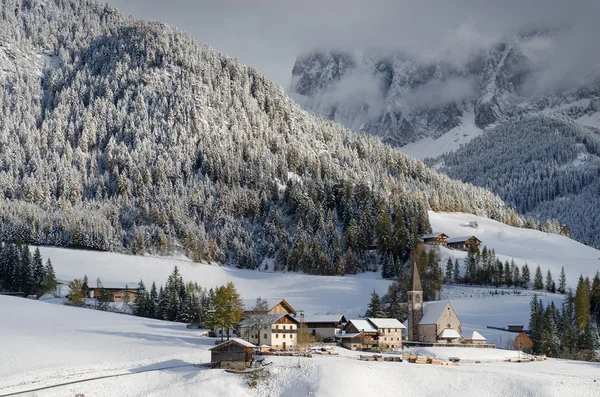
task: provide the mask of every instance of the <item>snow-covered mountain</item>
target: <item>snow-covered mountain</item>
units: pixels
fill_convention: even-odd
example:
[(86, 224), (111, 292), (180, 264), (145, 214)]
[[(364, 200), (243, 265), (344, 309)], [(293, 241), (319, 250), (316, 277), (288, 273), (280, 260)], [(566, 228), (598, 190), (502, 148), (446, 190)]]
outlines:
[[(395, 255), (405, 260), (416, 239), (405, 238), (429, 231), (426, 211), (430, 208), (476, 213), (514, 224), (523, 224), (523, 218), (489, 191), (454, 181), (372, 137), (348, 131), (340, 125), (309, 114), (260, 73), (164, 24), (126, 19), (115, 10), (90, 0), (77, 1), (7, 0), (1, 2), (0, 25), (0, 240), (137, 253), (184, 254), (191, 258), (249, 268), (265, 267), (322, 274), (358, 273), (369, 268), (365, 253), (374, 238), (375, 221), (382, 212), (390, 216), (392, 237), (408, 243), (395, 245)], [(344, 74), (345, 62), (339, 58), (339, 68), (330, 75)]]
[(541, 87), (539, 49), (559, 31), (550, 29), (530, 29), (510, 37), (484, 50), (478, 50), (462, 62), (426, 59), (404, 53), (375, 51), (335, 52), (319, 51), (298, 57), (292, 71), (291, 95), (307, 109), (341, 123), (351, 129), (374, 135), (395, 146), (401, 146), (426, 138), (437, 138), (450, 131), (464, 125), (470, 114), (476, 128), (482, 130), (517, 116), (543, 112), (556, 112), (575, 118), (588, 117), (586, 121), (596, 124), (597, 117), (590, 120), (589, 116), (597, 112), (597, 100), (600, 96), (599, 84), (566, 87), (561, 85)]

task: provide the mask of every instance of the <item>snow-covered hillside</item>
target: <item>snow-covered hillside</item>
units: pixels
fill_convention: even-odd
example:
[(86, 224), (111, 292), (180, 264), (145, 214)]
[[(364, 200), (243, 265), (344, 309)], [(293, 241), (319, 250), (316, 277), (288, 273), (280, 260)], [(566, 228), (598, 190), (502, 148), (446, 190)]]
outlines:
[[(0, 395), (99, 377), (104, 378), (37, 391), (25, 395), (54, 397), (73, 396), (80, 393), (88, 397), (117, 395), (136, 396), (301, 396), (391, 396), (403, 391), (414, 397), (442, 394), (449, 397), (526, 395), (531, 396), (565, 396), (582, 397), (595, 396), (600, 393), (600, 382), (596, 382), (600, 368), (598, 363), (578, 363), (559, 360), (522, 364), (486, 361), (490, 359), (500, 360), (518, 354), (484, 349), (466, 349), (451, 352), (465, 359), (480, 359), (482, 364), (463, 363), (455, 367), (382, 362), (366, 362), (357, 360), (359, 353), (338, 349), (340, 356), (317, 356), (301, 359), (299, 368), (297, 358), (281, 357), (266, 357), (273, 363), (268, 369), (270, 376), (253, 389), (248, 387), (244, 376), (229, 374), (219, 369), (208, 369), (191, 366), (210, 360), (209, 348), (214, 345), (214, 339), (199, 336), (199, 330), (189, 330), (182, 325), (90, 310), (55, 305), (18, 298), (0, 297), (0, 339), (3, 343), (0, 364)], [(422, 353), (441, 356), (450, 352), (430, 348)]]
[[(557, 279), (562, 266), (566, 267), (567, 285), (574, 288), (580, 275), (592, 277), (600, 268), (600, 251), (563, 236), (522, 228), (513, 227), (482, 217), (458, 213), (442, 213), (430, 212), (429, 216), (432, 227), (435, 231), (443, 232), (452, 237), (474, 235), (482, 241), (482, 245), (494, 250), (500, 260), (514, 259), (516, 264), (523, 266), (526, 262), (533, 272), (538, 264), (545, 273), (549, 269)], [(466, 258), (466, 252), (441, 248), (442, 256), (457, 258)], [(467, 225), (472, 221), (477, 221), (477, 229)]]

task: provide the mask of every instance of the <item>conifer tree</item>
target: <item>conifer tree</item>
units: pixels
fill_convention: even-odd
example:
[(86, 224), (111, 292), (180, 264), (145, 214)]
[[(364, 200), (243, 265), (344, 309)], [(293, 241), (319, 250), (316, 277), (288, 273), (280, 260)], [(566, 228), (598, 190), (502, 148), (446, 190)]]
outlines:
[(564, 266), (562, 266), (561, 271), (559, 278), (558, 292), (559, 292), (562, 294), (564, 294), (566, 290), (566, 275), (565, 271)]
[(536, 272), (534, 278), (534, 289), (537, 290), (542, 290), (544, 287), (543, 278), (541, 270), (539, 264), (536, 269)]
[(371, 318), (385, 318), (385, 313), (382, 308), (380, 298), (377, 292), (376, 293), (375, 289), (371, 295), (371, 299), (368, 305), (367, 310), (364, 317)]
[(451, 258), (449, 257), (446, 264), (445, 277), (445, 282), (451, 282), (452, 280), (453, 263)]
[(48, 258), (44, 271), (44, 277), (42, 283), (42, 291), (45, 293), (55, 293), (58, 285), (53, 267), (50, 258)]
[(589, 284), (589, 280), (584, 280), (582, 274), (579, 279), (578, 284), (576, 290), (574, 303), (575, 317), (575, 321), (578, 328), (579, 332), (584, 332), (589, 322), (590, 316), (590, 301)]
[(522, 268), (522, 280), (523, 286), (526, 290), (527, 289), (529, 288), (529, 284), (531, 281), (530, 271), (528, 266), (527, 263), (525, 263)]
[(108, 291), (104, 289), (103, 284), (100, 278), (98, 277), (96, 281), (96, 289), (98, 292), (96, 299), (97, 309), (103, 311), (107, 311), (109, 308), (110, 296)]
[(158, 318), (157, 316), (158, 304), (159, 299), (158, 298), (158, 294), (156, 284), (153, 280), (153, 282), (151, 287), (150, 294), (148, 304), (148, 317), (151, 318)]
[(551, 292), (552, 292), (553, 284), (553, 280), (552, 275), (550, 270), (548, 270), (547, 273), (545, 283), (545, 287), (546, 291)]
[(33, 288), (34, 292), (42, 292), (42, 284), (44, 279), (45, 273), (43, 261), (39, 248), (36, 247), (33, 258), (32, 272), (33, 278)]
[(455, 259), (454, 264), (454, 268), (453, 273), (454, 281), (455, 283), (459, 283), (461, 279), (460, 276), (460, 268), (458, 260), (459, 259)]
[(75, 279), (70, 282), (69, 287), (69, 300), (71, 305), (76, 306), (83, 306), (84, 302), (85, 295), (83, 291), (82, 286), (83, 284), (81, 279)]
[(531, 311), (529, 325), (529, 335), (533, 343), (532, 351), (536, 352), (541, 352), (542, 326), (542, 320), (543, 306), (541, 302), (538, 298), (537, 294), (534, 294), (531, 303), (530, 307)]

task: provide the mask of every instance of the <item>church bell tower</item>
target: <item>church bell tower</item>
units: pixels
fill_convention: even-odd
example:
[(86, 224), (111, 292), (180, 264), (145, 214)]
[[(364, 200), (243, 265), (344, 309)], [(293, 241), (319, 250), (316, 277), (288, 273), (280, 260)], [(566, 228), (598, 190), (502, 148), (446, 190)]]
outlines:
[(407, 292), (408, 296), (408, 319), (409, 323), (408, 332), (408, 340), (413, 341), (420, 341), (419, 330), (419, 323), (423, 316), (423, 293), (416, 262), (413, 264), (412, 285), (411, 290)]

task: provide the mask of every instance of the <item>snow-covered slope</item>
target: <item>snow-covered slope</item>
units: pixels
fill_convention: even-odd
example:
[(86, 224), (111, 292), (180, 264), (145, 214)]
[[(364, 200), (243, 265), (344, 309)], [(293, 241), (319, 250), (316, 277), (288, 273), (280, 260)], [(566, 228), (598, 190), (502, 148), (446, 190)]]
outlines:
[[(544, 273), (549, 269), (553, 275), (557, 279), (563, 265), (567, 275), (567, 284), (574, 288), (580, 275), (592, 277), (600, 268), (600, 251), (563, 236), (522, 228), (515, 228), (486, 218), (460, 213), (442, 213), (430, 212), (429, 217), (433, 229), (445, 233), (451, 237), (474, 235), (482, 241), (482, 245), (494, 250), (502, 261), (513, 258), (518, 265), (528, 264), (532, 273), (539, 264)], [(442, 255), (459, 258), (466, 258), (466, 252), (442, 248)], [(471, 221), (476, 221), (478, 225), (476, 229), (467, 225)]]
[(195, 367), (191, 365), (206, 362), (210, 359), (209, 347), (214, 346), (214, 339), (199, 336), (199, 330), (188, 330), (182, 325), (90, 310), (53, 305), (24, 299), (0, 296), (2, 356), (0, 363), (0, 395), (99, 377), (104, 378), (41, 390), (26, 395), (52, 397), (74, 396), (80, 393), (88, 397), (122, 395), (133, 397), (142, 396), (288, 396), (394, 396), (403, 391), (414, 397), (442, 394), (449, 397), (526, 395), (537, 397), (559, 396), (588, 397), (600, 394), (600, 382), (596, 382), (600, 368), (598, 363), (579, 363), (557, 360), (525, 364), (506, 363), (497, 361), (516, 356), (516, 352), (501, 352), (485, 349), (465, 349), (450, 351), (432, 348), (422, 352), (432, 356), (457, 355), (465, 360), (481, 360), (482, 364), (463, 363), (455, 367), (382, 362), (366, 362), (357, 360), (359, 353), (337, 348), (340, 356), (315, 356), (299, 360), (294, 357), (267, 357), (273, 364), (268, 367), (269, 376), (253, 388), (247, 387), (247, 377), (227, 373), (222, 370)]

